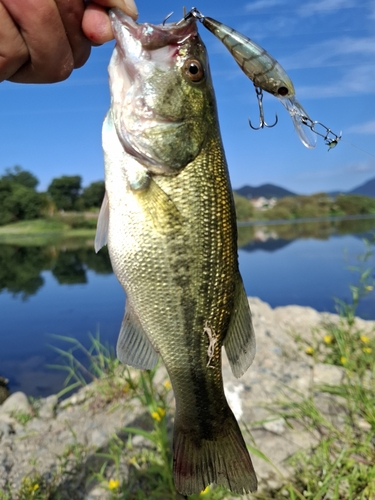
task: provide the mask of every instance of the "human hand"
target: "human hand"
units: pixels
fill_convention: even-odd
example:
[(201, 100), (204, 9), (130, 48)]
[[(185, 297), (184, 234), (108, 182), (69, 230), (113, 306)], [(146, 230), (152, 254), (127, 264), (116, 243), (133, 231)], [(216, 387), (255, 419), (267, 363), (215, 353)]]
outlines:
[(88, 4), (81, 0), (0, 0), (0, 81), (7, 80), (20, 83), (51, 83), (61, 81), (69, 77), (73, 69), (81, 67), (87, 60), (90, 54), (92, 44), (101, 44), (113, 38), (111, 27), (106, 9), (112, 7), (118, 7), (136, 20), (137, 12), (134, 0), (95, 0)]

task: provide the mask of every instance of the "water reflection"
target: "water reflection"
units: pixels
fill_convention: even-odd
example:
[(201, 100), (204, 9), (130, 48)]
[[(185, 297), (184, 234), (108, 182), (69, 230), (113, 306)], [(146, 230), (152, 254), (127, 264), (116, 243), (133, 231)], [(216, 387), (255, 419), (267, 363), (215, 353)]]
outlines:
[(262, 249), (268, 251), (274, 251), (282, 248), (294, 240), (299, 239), (313, 238), (319, 240), (328, 240), (331, 236), (356, 235), (362, 238), (366, 235), (371, 236), (375, 230), (375, 218), (371, 219), (347, 220), (296, 223), (292, 223), (273, 225), (264, 225), (250, 226), (242, 225), (238, 227), (238, 244), (241, 249), (247, 251), (252, 251), (258, 249)]
[(87, 283), (87, 270), (92, 270), (97, 274), (112, 274), (112, 268), (106, 247), (96, 254), (91, 245), (73, 247), (64, 245), (30, 246), (0, 244), (0, 292), (7, 291), (16, 296), (20, 296), (24, 300), (33, 295), (44, 285), (45, 281), (42, 275), (43, 271), (50, 271), (59, 284), (82, 284)]

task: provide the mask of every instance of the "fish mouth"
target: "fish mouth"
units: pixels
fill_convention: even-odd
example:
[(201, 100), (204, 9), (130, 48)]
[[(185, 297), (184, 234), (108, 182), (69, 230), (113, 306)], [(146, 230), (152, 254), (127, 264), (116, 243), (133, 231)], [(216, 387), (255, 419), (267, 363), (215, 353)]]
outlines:
[(180, 151), (176, 161), (166, 158), (157, 137), (162, 134), (169, 137), (168, 145), (182, 136), (185, 129), (190, 127), (191, 118), (185, 116), (183, 106), (168, 106), (170, 95), (166, 90), (166, 75), (171, 75), (170, 81), (174, 81), (174, 70), (185, 56), (189, 45), (200, 41), (195, 18), (190, 18), (181, 22), (153, 25), (149, 23), (139, 24), (117, 8), (112, 8), (109, 13), (116, 44), (109, 67), (111, 98), (111, 112), (118, 137), (125, 151), (153, 173), (174, 174), (182, 162)]
[(154, 50), (173, 45), (181, 45), (188, 37), (198, 35), (196, 20), (194, 17), (175, 23), (168, 23), (156, 25), (148, 23), (141, 24), (137, 23), (118, 8), (112, 8), (109, 13), (115, 38), (119, 47), (123, 49), (123, 45), (124, 28), (136, 40), (138, 41), (145, 50)]

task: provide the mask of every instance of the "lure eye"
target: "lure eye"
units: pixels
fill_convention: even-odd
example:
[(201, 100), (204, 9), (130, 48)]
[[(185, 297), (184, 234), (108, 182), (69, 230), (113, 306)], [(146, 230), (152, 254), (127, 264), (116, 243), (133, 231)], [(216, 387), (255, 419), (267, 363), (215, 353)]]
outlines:
[(185, 73), (190, 80), (195, 83), (200, 82), (204, 77), (204, 70), (201, 62), (195, 59), (190, 59), (186, 61), (184, 65), (184, 69)]
[(277, 91), (277, 92), (279, 95), (284, 97), (285, 96), (289, 93), (289, 90), (285, 87), (280, 87)]

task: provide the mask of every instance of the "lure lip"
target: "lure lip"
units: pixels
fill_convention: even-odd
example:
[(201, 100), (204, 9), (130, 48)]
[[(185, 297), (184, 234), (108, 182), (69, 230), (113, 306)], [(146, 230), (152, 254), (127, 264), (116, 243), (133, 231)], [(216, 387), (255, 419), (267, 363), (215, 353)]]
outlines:
[(292, 119), (295, 129), (299, 138), (304, 146), (310, 149), (315, 148), (317, 143), (317, 137), (310, 128), (306, 126), (306, 120), (312, 121), (308, 114), (303, 107), (296, 98), (294, 94), (293, 96), (289, 97), (278, 97), (278, 98), (287, 110)]
[(118, 8), (111, 8), (109, 14), (114, 34), (117, 44), (121, 47), (122, 43), (123, 29), (127, 30), (133, 38), (134, 38), (141, 44), (143, 49), (150, 50), (154, 50), (172, 45), (180, 45), (189, 37), (198, 35), (196, 19), (193, 16), (179, 23), (167, 23), (156, 25), (148, 23), (137, 23)]

